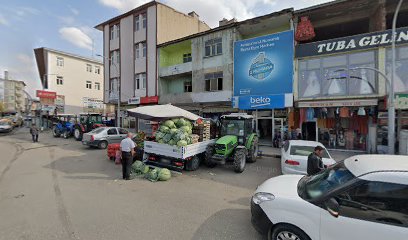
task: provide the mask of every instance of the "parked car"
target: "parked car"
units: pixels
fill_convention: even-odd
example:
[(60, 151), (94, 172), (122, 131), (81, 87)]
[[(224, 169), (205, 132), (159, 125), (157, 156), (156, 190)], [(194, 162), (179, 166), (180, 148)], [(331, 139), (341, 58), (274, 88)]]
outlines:
[(290, 140), (285, 142), (285, 143), (281, 150), (281, 169), (283, 174), (296, 174), (307, 175), (307, 163), (308, 157), (314, 150), (315, 146), (320, 146), (324, 148), (322, 161), (325, 166), (329, 166), (336, 163), (327, 150), (324, 145), (318, 142), (313, 141), (297, 140)]
[(333, 240), (352, 239), (385, 239), (402, 240), (408, 237), (408, 157), (392, 155), (361, 155), (349, 158), (337, 164), (314, 176), (284, 175), (269, 179), (259, 186), (253, 196), (251, 202), (252, 224), (259, 231), (268, 235), (268, 239), (287, 239), (310, 240), (329, 239)]
[(97, 147), (101, 149), (106, 149), (109, 144), (114, 143), (119, 143), (125, 138), (126, 138), (128, 132), (126, 129), (115, 127), (100, 127), (96, 129), (95, 129), (88, 133), (83, 133), (82, 143), (91, 147)]
[(8, 119), (1, 119), (0, 122), (0, 133), (6, 133), (11, 132), (13, 128), (12, 123), (13, 122)]

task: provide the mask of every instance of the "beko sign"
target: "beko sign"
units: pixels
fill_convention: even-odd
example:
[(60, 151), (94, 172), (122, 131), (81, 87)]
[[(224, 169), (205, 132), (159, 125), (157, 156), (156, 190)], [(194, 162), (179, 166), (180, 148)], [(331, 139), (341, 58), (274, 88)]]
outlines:
[(368, 34), (364, 34), (342, 38), (312, 43), (306, 44), (301, 44), (297, 46), (295, 54), (297, 58), (327, 54), (331, 54), (335, 53), (348, 51), (365, 49), (378, 47), (390, 45), (395, 38), (396, 44), (408, 43), (408, 27), (405, 28), (400, 28), (396, 30), (396, 34), (394, 38), (392, 36), (392, 30), (388, 30), (383, 32), (377, 32)]

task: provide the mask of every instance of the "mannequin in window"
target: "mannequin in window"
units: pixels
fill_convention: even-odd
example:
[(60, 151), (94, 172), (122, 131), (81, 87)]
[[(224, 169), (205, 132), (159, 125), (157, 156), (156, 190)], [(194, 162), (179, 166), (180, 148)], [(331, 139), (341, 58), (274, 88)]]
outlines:
[(306, 81), (307, 82), (307, 86), (304, 92), (303, 97), (310, 97), (315, 96), (320, 94), (321, 88), (317, 75), (316, 71), (313, 71), (309, 73)]

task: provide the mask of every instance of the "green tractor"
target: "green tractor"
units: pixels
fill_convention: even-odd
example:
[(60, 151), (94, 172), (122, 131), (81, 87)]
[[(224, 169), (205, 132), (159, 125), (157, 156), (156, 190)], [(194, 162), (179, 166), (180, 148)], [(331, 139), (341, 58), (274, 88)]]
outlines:
[(256, 161), (258, 153), (258, 138), (256, 132), (255, 134), (254, 120), (251, 115), (238, 113), (227, 115), (223, 115), (221, 118), (221, 137), (216, 142), (216, 143), (207, 147), (205, 163), (209, 167), (214, 167), (218, 164), (225, 164), (228, 162), (233, 162), (234, 171), (241, 174), (244, 170), (247, 162), (252, 163)]

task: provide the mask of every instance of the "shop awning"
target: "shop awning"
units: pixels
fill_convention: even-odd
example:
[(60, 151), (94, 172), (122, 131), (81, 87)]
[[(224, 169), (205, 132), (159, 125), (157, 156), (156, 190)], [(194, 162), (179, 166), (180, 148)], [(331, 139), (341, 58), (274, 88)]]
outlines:
[(127, 110), (129, 115), (135, 117), (147, 120), (156, 121), (160, 121), (172, 118), (178, 118), (182, 117), (194, 121), (202, 117), (185, 110), (167, 103), (166, 105), (158, 105), (139, 107)]

